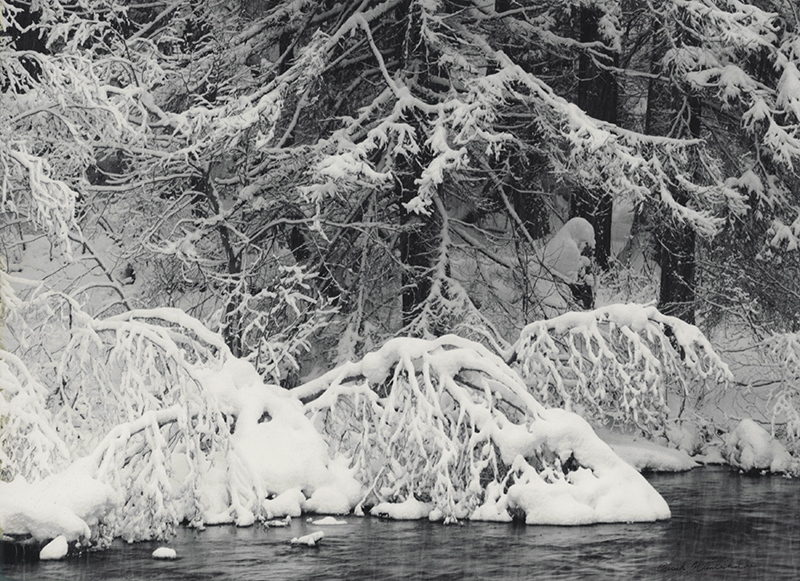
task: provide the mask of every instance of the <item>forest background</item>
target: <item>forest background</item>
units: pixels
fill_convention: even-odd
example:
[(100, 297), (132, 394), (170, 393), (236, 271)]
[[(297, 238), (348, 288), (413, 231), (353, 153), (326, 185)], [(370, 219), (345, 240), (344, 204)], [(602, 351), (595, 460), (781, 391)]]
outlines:
[[(0, 48), (0, 247), (6, 271), (0, 290), (6, 321), (4, 361), (23, 379), (41, 385), (49, 409), (71, 408), (85, 395), (91, 343), (84, 330), (119, 333), (119, 320), (163, 318), (167, 327), (187, 323), (169, 314), (178, 309), (222, 337), (231, 355), (249, 360), (266, 382), (293, 388), (348, 360), (356, 360), (396, 336), (431, 338), (452, 332), (508, 355), (524, 327), (536, 321), (612, 303), (656, 303), (661, 313), (699, 326), (733, 370), (732, 391), (793, 450), (800, 436), (800, 194), (800, 40), (798, 8), (792, 0), (492, 1), (481, 0), (221, 1), (3, 0)], [(596, 233), (590, 276), (580, 278), (548, 268), (545, 245), (568, 219), (588, 219)], [(140, 346), (144, 332), (128, 339), (129, 368), (170, 370)], [(668, 323), (662, 327), (678, 362), (692, 355)], [(544, 404), (570, 407), (570, 396), (551, 386), (538, 393)], [(630, 400), (624, 407), (605, 406), (601, 420), (631, 420)]]

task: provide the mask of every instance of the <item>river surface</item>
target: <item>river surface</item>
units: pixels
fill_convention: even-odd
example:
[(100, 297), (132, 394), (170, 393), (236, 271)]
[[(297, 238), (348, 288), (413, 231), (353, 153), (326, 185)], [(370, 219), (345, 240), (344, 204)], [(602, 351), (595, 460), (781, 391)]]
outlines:
[[(284, 581), (304, 580), (419, 579), (429, 580), (654, 579), (687, 579), (800, 580), (800, 481), (771, 476), (740, 475), (726, 468), (712, 467), (679, 474), (651, 474), (646, 477), (671, 506), (672, 519), (657, 523), (563, 527), (484, 523), (445, 526), (425, 521), (402, 522), (346, 516), (347, 525), (323, 526), (309, 524), (305, 517), (293, 520), (289, 528), (214, 526), (202, 531), (180, 528), (170, 542), (126, 544), (117, 540), (108, 550), (59, 561), (4, 566), (0, 579), (43, 581), (187, 580)], [(319, 548), (290, 546), (291, 538), (324, 529), (325, 537)], [(178, 561), (155, 561), (150, 555), (158, 546), (170, 546), (178, 552)]]

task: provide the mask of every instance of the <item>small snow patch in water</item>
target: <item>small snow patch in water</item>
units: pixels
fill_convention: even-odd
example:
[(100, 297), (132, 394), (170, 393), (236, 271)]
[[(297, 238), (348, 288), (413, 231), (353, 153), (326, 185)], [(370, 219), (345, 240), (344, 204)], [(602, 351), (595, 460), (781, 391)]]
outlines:
[(344, 525), (348, 524), (347, 521), (341, 520), (337, 520), (335, 517), (329, 516), (312, 522), (312, 524), (325, 526), (326, 525)]
[(317, 546), (321, 541), (325, 535), (323, 531), (318, 531), (307, 535), (293, 538), (291, 541), (291, 545), (306, 545), (310, 547)]
[(177, 554), (175, 550), (167, 547), (161, 547), (156, 549), (152, 554), (153, 559), (164, 560), (172, 560), (177, 559)]

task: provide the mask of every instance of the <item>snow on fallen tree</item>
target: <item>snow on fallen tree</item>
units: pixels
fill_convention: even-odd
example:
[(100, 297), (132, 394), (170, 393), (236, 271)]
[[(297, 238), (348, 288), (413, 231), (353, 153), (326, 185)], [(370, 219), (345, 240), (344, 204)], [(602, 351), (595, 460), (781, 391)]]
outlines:
[(594, 421), (636, 426), (650, 437), (663, 433), (667, 414), (667, 397), (670, 392), (682, 399), (681, 408), (690, 397), (697, 403), (711, 387), (721, 384), (724, 388), (733, 377), (730, 371), (698, 328), (677, 318), (662, 314), (655, 307), (632, 304), (608, 305), (588, 312), (574, 312), (529, 324), (505, 357), (520, 374), (543, 405), (578, 411), (581, 415)]
[(481, 345), (449, 334), (436, 340), (395, 338), (357, 363), (348, 363), (293, 391), (294, 395), (306, 401), (306, 412), (329, 443), (332, 456), (347, 457), (358, 479), (367, 487), (357, 509), (395, 518), (421, 518), (450, 522), (460, 519), (509, 521), (516, 516), (531, 524), (584, 524), (600, 522), (651, 521), (670, 517), (666, 503), (637, 471), (617, 457), (582, 418), (567, 411), (543, 408), (532, 396), (518, 375), (497, 356)]

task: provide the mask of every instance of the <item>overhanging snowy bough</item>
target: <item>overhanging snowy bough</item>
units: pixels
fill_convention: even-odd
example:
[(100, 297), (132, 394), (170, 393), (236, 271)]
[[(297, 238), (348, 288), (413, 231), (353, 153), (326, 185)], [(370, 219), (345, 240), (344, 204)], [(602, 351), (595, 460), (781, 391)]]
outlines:
[[(226, 511), (228, 518), (247, 519), (258, 506), (263, 495), (232, 435), (241, 410), (235, 379), (250, 374), (246, 380), (261, 385), (261, 380), (249, 364), (244, 374), (231, 371), (237, 362), (220, 336), (177, 309), (137, 310), (99, 320), (86, 314), (75, 301), (58, 292), (46, 292), (16, 306), (9, 321), (12, 340), (26, 348), (26, 361), (2, 351), (0, 411), (5, 420), (0, 433), (0, 461), (6, 482), (19, 476), (46, 496), (62, 487), (76, 497), (57, 507), (74, 511), (65, 527), (46, 527), (31, 513), (20, 512), (16, 518), (20, 531), (47, 536), (48, 529), (85, 543), (103, 543), (117, 535), (132, 541), (168, 536), (173, 526), (184, 519), (201, 524), (218, 502), (209, 501), (209, 472), (222, 472), (225, 505), (216, 509)], [(87, 484), (72, 488), (69, 483), (77, 481)], [(81, 496), (89, 486), (94, 492)], [(22, 490), (22, 479), (14, 485)], [(86, 513), (84, 507), (98, 507)]]
[(427, 518), (449, 522), (461, 519), (508, 521), (517, 516), (529, 523), (554, 524), (584, 524), (596, 522), (649, 521), (669, 517), (669, 507), (640, 475), (616, 456), (577, 415), (562, 410), (546, 409), (533, 398), (518, 375), (499, 357), (481, 345), (452, 335), (433, 340), (402, 338), (391, 340), (358, 363), (349, 363), (292, 392), (306, 402), (306, 412), (329, 443), (331, 455), (347, 457), (365, 491), (356, 511), (369, 508), (372, 514), (394, 518)]
[(619, 304), (599, 308), (593, 311), (568, 313), (548, 320), (534, 322), (524, 328), (519, 339), (506, 356), (538, 399), (545, 405), (578, 411), (582, 416), (596, 421), (635, 425), (650, 437), (663, 430), (667, 412), (667, 395), (676, 394), (684, 406), (687, 399), (694, 398), (697, 404), (715, 385), (725, 386), (732, 378), (731, 372), (698, 328), (677, 318), (662, 314), (655, 307), (632, 304)]

